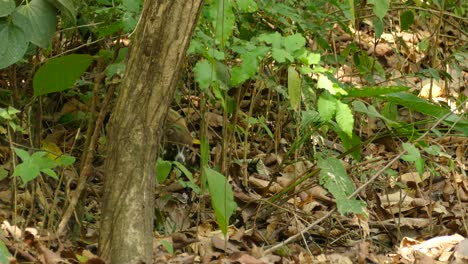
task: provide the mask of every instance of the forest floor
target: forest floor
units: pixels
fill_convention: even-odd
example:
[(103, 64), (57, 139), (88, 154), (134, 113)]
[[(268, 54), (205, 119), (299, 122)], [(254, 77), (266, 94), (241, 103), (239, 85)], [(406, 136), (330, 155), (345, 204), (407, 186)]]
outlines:
[[(468, 264), (468, 178), (468, 138), (455, 133), (431, 133), (442, 125), (422, 114), (398, 107), (398, 118), (401, 123), (415, 124), (427, 146), (438, 146), (433, 155), (424, 155), (426, 171), (420, 175), (415, 165), (400, 158), (404, 151), (402, 145), (409, 137), (388, 130), (380, 118), (356, 113), (355, 130), (363, 142), (360, 161), (350, 157), (333, 132), (318, 131), (290, 154), (298, 121), (283, 111), (281, 101), (274, 101), (269, 93), (255, 94), (248, 92), (240, 99), (240, 107), (236, 122), (247, 131), (245, 138), (231, 136), (228, 143), (222, 129), (227, 123), (221, 109), (209, 106), (202, 120), (208, 124), (208, 136), (213, 164), (222, 165), (224, 160), (238, 208), (231, 217), (227, 241), (220, 231), (208, 195), (198, 193), (182, 170), (175, 165), (167, 180), (155, 188), (155, 263), (399, 263), (447, 263), (457, 260)], [(87, 186), (67, 225), (65, 236), (57, 237), (55, 227), (63, 216), (68, 197), (77, 188), (77, 170), (63, 170), (60, 185), (50, 179), (39, 179), (32, 188), (24, 188), (14, 193), (10, 187), (12, 179), (4, 180), (0, 183), (0, 215), (3, 220), (1, 239), (11, 251), (15, 251), (18, 262), (65, 263), (93, 263), (99, 229), (101, 195), (103, 188), (104, 136), (97, 148), (92, 175), (87, 181)], [(357, 35), (362, 49), (379, 60), (392, 80), (385, 80), (385, 85), (406, 85), (420, 97), (445, 106), (461, 116), (466, 114), (466, 103), (457, 109), (456, 99), (468, 96), (466, 84), (468, 79), (466, 53), (464, 64), (457, 68), (449, 66), (446, 70), (453, 80), (426, 79), (408, 73), (420, 72), (426, 65), (441, 65), (442, 61), (417, 48), (430, 31), (422, 26), (419, 32), (384, 34), (380, 43), (375, 44), (372, 31), (364, 21)], [(358, 192), (357, 198), (366, 203), (366, 215), (338, 213), (335, 198), (320, 184), (315, 157), (316, 153), (339, 157)], [(191, 87), (190, 73), (185, 71), (185, 85), (179, 95), (181, 99), (173, 108), (184, 120), (184, 125), (195, 139), (199, 139), (200, 119), (199, 109), (200, 99)], [(51, 119), (44, 131), (49, 141), (78, 153), (83, 151), (84, 140), (75, 140), (81, 133), (77, 127), (63, 126)], [(200, 184), (199, 143), (195, 140), (185, 157), (185, 163), (196, 184)], [(337, 80), (359, 86), (363, 81), (353, 68), (342, 66), (336, 74)], [(343, 31), (335, 34), (335, 47), (339, 52), (355, 39)], [(439, 55), (456, 46), (466, 45), (466, 35), (460, 40), (448, 38), (440, 45)], [(61, 113), (70, 113), (81, 108), (81, 104), (71, 100), (64, 104)], [(249, 126), (242, 122), (247, 117), (256, 117), (266, 116), (267, 120)], [(2, 146), (2, 160), (6, 165), (11, 153)], [(448, 27), (445, 34), (458, 36), (457, 29)], [(394, 51), (394, 45), (405, 46), (398, 55)], [(244, 84), (259, 87), (265, 84), (260, 81)], [(28, 235), (22, 240), (20, 230), (37, 236)]]

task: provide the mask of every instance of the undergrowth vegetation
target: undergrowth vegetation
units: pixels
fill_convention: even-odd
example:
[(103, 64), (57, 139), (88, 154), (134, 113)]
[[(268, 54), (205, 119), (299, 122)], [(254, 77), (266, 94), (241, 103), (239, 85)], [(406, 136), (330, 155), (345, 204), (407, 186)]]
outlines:
[[(177, 247), (166, 238), (192, 229), (200, 236), (200, 229), (219, 230), (231, 237), (244, 233), (234, 248), (246, 251), (255, 245), (266, 247), (267, 253), (289, 257), (299, 253), (289, 243), (298, 243), (311, 254), (323, 253), (326, 247), (342, 247), (338, 240), (344, 238), (346, 246), (355, 245), (349, 241), (373, 240), (374, 252), (390, 252), (411, 226), (423, 238), (440, 234), (457, 233), (468, 236), (466, 205), (468, 201), (467, 158), (467, 48), (466, 5), (456, 1), (367, 1), (299, 0), (206, 0), (192, 39), (172, 109), (177, 117), (168, 118), (166, 135), (159, 160), (155, 162), (157, 184), (156, 189), (155, 230), (161, 235), (162, 251), (174, 254), (178, 250), (202, 254), (200, 248), (188, 250), (184, 247), (195, 242), (185, 237), (186, 245)], [(1, 200), (9, 206), (1, 210), (1, 219), (23, 228), (32, 226), (52, 234), (68, 234), (74, 248), (80, 248), (96, 239), (106, 133), (105, 125), (126, 66), (126, 58), (135, 28), (139, 24), (142, 1), (52, 1), (34, 0), (17, 6), (13, 0), (0, 2), (0, 131), (2, 135), (0, 156)], [(198, 238), (202, 248), (215, 243)], [(76, 253), (78, 261), (85, 262), (81, 253)]]

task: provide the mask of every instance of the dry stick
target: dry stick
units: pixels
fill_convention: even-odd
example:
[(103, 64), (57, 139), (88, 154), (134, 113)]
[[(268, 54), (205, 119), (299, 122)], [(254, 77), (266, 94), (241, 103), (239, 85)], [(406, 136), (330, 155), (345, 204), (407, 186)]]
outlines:
[(93, 134), (88, 146), (86, 158), (82, 169), (80, 173), (76, 189), (72, 194), (72, 197), (70, 198), (70, 202), (66, 210), (58, 227), (57, 232), (58, 236), (62, 235), (67, 225), (70, 218), (73, 213), (78, 202), (79, 198), (81, 194), (85, 188), (87, 179), (91, 172), (92, 166), (92, 162), (94, 158), (95, 147), (97, 143), (102, 125), (107, 112), (110, 101), (113, 96), (116, 85), (111, 85), (107, 93), (104, 101), (103, 106), (97, 118)]
[[(271, 253), (285, 245), (290, 243), (301, 237), (314, 226), (326, 219), (334, 213), (337, 210), (336, 207), (330, 211), (326, 214), (312, 223), (303, 230), (293, 236), (290, 237), (282, 242), (275, 245), (265, 250), (265, 253)], [(373, 175), (374, 176), (361, 186), (355, 190), (352, 194), (348, 196), (348, 200), (354, 197), (376, 179), (383, 172), (399, 159), (402, 155), (406, 153), (406, 151), (402, 151), (385, 166)], [(422, 135), (413, 142), (418, 142), (423, 138), (433, 129), (449, 116), (454, 113), (449, 112), (440, 119), (429, 129)]]

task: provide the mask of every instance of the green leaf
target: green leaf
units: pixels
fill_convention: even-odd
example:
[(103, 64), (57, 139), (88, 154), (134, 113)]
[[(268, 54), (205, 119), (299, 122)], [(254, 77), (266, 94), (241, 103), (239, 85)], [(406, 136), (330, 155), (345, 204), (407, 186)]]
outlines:
[(174, 250), (173, 245), (171, 242), (164, 240), (160, 240), (161, 243), (169, 254), (174, 254)]
[(26, 4), (19, 6), (13, 16), (13, 23), (21, 27), (25, 33), (29, 37), (29, 41), (38, 46), (44, 48), (48, 48), (55, 34), (57, 23), (57, 13), (55, 7), (43, 0), (33, 0)]
[(4, 17), (9, 15), (15, 10), (16, 6), (15, 1), (13, 0), (0, 0), (0, 17)]
[(42, 172), (57, 180), (58, 180), (58, 177), (56, 173), (52, 170), (48, 168), (43, 168), (45, 169), (41, 169), (41, 173)]
[(369, 0), (368, 3), (373, 5), (373, 11), (376, 16), (380, 19), (382, 20), (389, 8), (389, 0)]
[(420, 158), (415, 161), (415, 166), (417, 171), (420, 176), (422, 176), (424, 172), (425, 168), (425, 160), (422, 158)]
[(46, 0), (56, 8), (61, 11), (62, 15), (66, 16), (66, 17), (72, 24), (76, 24), (76, 19), (77, 11), (73, 3), (73, 0)]
[(387, 118), (379, 113), (375, 107), (371, 105), (370, 105), (368, 109), (363, 102), (359, 101), (353, 101), (353, 103), (352, 103), (354, 111), (364, 113), (371, 117), (379, 118), (390, 124), (396, 124), (396, 122)]
[(11, 263), (9, 258), (12, 257), (12, 256), (9, 251), (4, 242), (0, 240), (0, 263)]
[(70, 88), (85, 71), (89, 66), (93, 60), (92, 56), (84, 54), (73, 54), (51, 59), (39, 68), (34, 76), (33, 83), (34, 95), (37, 96), (48, 94), (50, 93), (63, 91)]
[(292, 53), (297, 50), (305, 46), (306, 41), (304, 37), (300, 34), (296, 33), (298, 34), (291, 35), (284, 38), (284, 46), (286, 50), (290, 53)]
[(261, 34), (258, 38), (259, 41), (263, 41), (267, 43), (272, 45), (273, 48), (280, 48), (283, 40), (282, 36), (277, 32), (273, 32), (275, 33), (265, 34), (266, 33)]
[(342, 142), (342, 145), (346, 148), (344, 149), (349, 150), (354, 147), (356, 148), (350, 153), (352, 157), (358, 161), (361, 160), (361, 152), (362, 148), (361, 147), (357, 147), (355, 146), (360, 146), (362, 142), (361, 141), (360, 137), (353, 133), (351, 137), (346, 133), (338, 127), (334, 127), (335, 132), (337, 133), (340, 138)]
[(342, 214), (353, 213), (367, 215), (364, 209), (366, 205), (365, 202), (359, 200), (353, 199), (348, 199), (348, 197), (354, 192), (354, 188), (352, 183), (347, 174), (346, 175), (346, 170), (340, 160), (335, 158), (329, 157), (325, 159), (319, 157), (318, 163), (318, 167), (321, 169), (319, 179), (321, 184), (335, 197), (338, 211)]
[(170, 161), (166, 161), (159, 158), (158, 159), (156, 163), (156, 169), (155, 167), (157, 183), (160, 184), (164, 182), (167, 178), (172, 168), (172, 164)]
[(258, 7), (257, 8), (257, 3), (253, 0), (237, 0), (236, 2), (240, 12), (252, 13), (253, 12), (257, 11)]
[(350, 20), (352, 25), (355, 25), (355, 7), (354, 0), (345, 0), (340, 6), (340, 7), (342, 10), (345, 17)]
[(335, 114), (337, 110), (337, 99), (329, 94), (330, 93), (323, 93), (319, 98), (317, 104), (317, 109), (320, 115), (324, 121), (330, 121), (333, 117)]
[(258, 68), (258, 57), (263, 58), (266, 54), (269, 49), (265, 47), (258, 47), (253, 50), (243, 54), (241, 57), (242, 60), (242, 64), (233, 68), (231, 72), (231, 85), (237, 86), (256, 75)]
[(75, 163), (76, 159), (75, 157), (68, 155), (62, 155), (55, 161), (61, 166), (66, 167), (71, 165)]
[(342, 95), (346, 95), (347, 93), (345, 90), (332, 82), (327, 75), (323, 74), (319, 74), (318, 80), (317, 83), (317, 88), (321, 88), (324, 89), (333, 95), (341, 94)]
[(19, 61), (23, 57), (26, 52), (28, 45), (28, 40), (23, 30), (19, 27), (11, 23), (4, 21), (0, 21), (0, 69), (5, 68)]
[(347, 135), (351, 137), (354, 123), (354, 118), (350, 109), (348, 105), (343, 103), (340, 101), (336, 101), (336, 120), (338, 125)]
[(209, 61), (205, 60), (200, 60), (202, 61), (197, 62), (193, 69), (195, 75), (195, 79), (198, 84), (202, 90), (206, 90), (211, 84), (214, 78), (214, 70), (212, 65)]
[(191, 181), (189, 182), (195, 183), (192, 173), (181, 163), (177, 161), (173, 161), (172, 164), (173, 164)]
[(383, 33), (384, 28), (383, 21), (380, 19), (376, 17), (373, 20), (373, 24), (375, 31), (375, 39), (379, 39)]
[(292, 62), (294, 61), (294, 57), (287, 51), (283, 49), (279, 48), (272, 48), (272, 56), (277, 62), (282, 63), (286, 62), (286, 59)]
[(320, 54), (318, 53), (310, 53), (308, 52), (303, 55), (304, 56), (299, 57), (299, 60), (304, 64), (308, 66), (310, 65), (317, 64), (320, 62)]
[(18, 148), (14, 148), (14, 150), (17, 156), (21, 158), (22, 161), (25, 161), (29, 159), (30, 157), (29, 153), (26, 151)]
[(122, 5), (126, 11), (128, 11), (132, 12), (137, 13), (141, 11), (142, 0), (122, 0)]
[(3, 108), (0, 108), (0, 117), (6, 120), (13, 120), (13, 119), (17, 113), (18, 113), (22, 112), (18, 110), (11, 106), (10, 105), (7, 109)]
[(288, 94), (290, 103), (293, 110), (298, 111), (300, 107), (301, 97), (301, 79), (295, 68), (293, 66), (289, 66), (291, 67), (288, 67)]
[(408, 154), (402, 155), (402, 157), (401, 158), (406, 161), (413, 162), (421, 158), (420, 152), (419, 151), (413, 144), (404, 142), (402, 145), (404, 150), (406, 150)]
[(318, 78), (317, 84), (317, 88), (321, 88), (326, 90), (332, 94), (336, 94), (335, 93), (333, 86), (333, 83), (326, 75), (322, 74), (320, 74)]
[(411, 10), (405, 10), (400, 16), (400, 23), (401, 31), (409, 30), (411, 26), (414, 22), (414, 12)]
[(302, 111), (301, 116), (301, 124), (300, 128), (302, 131), (309, 130), (314, 127), (316, 127), (320, 126), (320, 124), (321, 120), (320, 115), (317, 111), (312, 110), (308, 110), (306, 111)]
[(208, 187), (210, 192), (212, 205), (215, 213), (218, 225), (225, 236), (227, 233), (227, 228), (229, 223), (229, 219), (234, 211), (237, 209), (237, 205), (234, 200), (233, 192), (230, 184), (226, 180), (225, 176), (214, 170), (208, 167), (204, 167), (204, 171), (206, 175), (208, 183)]
[(404, 91), (406, 91), (410, 89), (410, 87), (404, 86), (389, 86), (385, 87), (377, 86), (363, 86), (365, 87), (358, 88), (354, 88), (346, 89), (347, 94), (343, 96), (346, 97), (375, 97), (375, 96)]
[(231, 1), (219, 0), (214, 0), (213, 4), (208, 8), (208, 12), (212, 22), (212, 26), (216, 34), (216, 39), (218, 43), (226, 43), (231, 37), (234, 29), (235, 23), (235, 17), (232, 8)]
[(466, 136), (468, 136), (468, 122), (466, 119), (454, 114), (449, 110), (429, 102), (414, 95), (407, 93), (391, 93), (383, 96), (387, 101), (407, 107), (411, 110), (419, 112), (435, 118), (440, 119), (447, 115), (448, 115), (443, 122), (443, 123), (453, 127), (457, 130), (462, 132)]
[(23, 187), (30, 181), (34, 179), (38, 176), (40, 172), (40, 168), (37, 164), (33, 163), (29, 160), (26, 160), (26, 161), (16, 166), (15, 170), (14, 168), (13, 176), (19, 176), (24, 184), (20, 185)]
[(4, 169), (4, 168), (0, 166), (0, 181), (1, 181), (6, 178), (7, 178), (9, 173), (8, 172), (8, 171)]

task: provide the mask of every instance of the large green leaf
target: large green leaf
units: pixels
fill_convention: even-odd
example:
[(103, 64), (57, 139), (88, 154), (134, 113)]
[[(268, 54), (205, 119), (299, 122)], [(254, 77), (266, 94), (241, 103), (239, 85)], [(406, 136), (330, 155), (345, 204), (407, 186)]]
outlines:
[(257, 3), (253, 0), (237, 0), (236, 2), (239, 9), (240, 10), (238, 11), (251, 13), (257, 11)]
[(62, 15), (67, 16), (65, 17), (74, 24), (76, 24), (76, 16), (77, 12), (74, 5), (72, 0), (46, 0), (56, 8), (61, 11)]
[(204, 167), (204, 171), (208, 182), (208, 186), (211, 198), (212, 205), (216, 216), (217, 222), (223, 234), (227, 235), (227, 228), (229, 223), (229, 219), (234, 211), (238, 207), (234, 200), (233, 192), (230, 184), (226, 180), (225, 176), (214, 170), (208, 167)]
[(348, 105), (343, 103), (340, 101), (336, 101), (336, 120), (339, 127), (347, 134), (351, 137), (354, 123), (354, 118), (350, 109)]
[(440, 119), (447, 115), (448, 115), (443, 122), (444, 123), (449, 126), (453, 126), (457, 130), (464, 133), (465, 136), (468, 136), (468, 121), (464, 118), (452, 113), (447, 109), (429, 102), (414, 95), (407, 93), (393, 93), (382, 96), (387, 100), (396, 104), (404, 106), (411, 110), (419, 112), (435, 118)]
[(215, 0), (211, 6), (207, 7), (209, 15), (211, 18), (213, 28), (216, 33), (216, 40), (220, 43), (225, 43), (229, 40), (232, 35), (234, 29), (235, 23), (235, 18), (232, 7), (231, 1), (219, 0)]
[(410, 87), (404, 86), (389, 86), (385, 87), (375, 86), (363, 86), (365, 87), (358, 88), (354, 88), (346, 89), (347, 94), (342, 96), (347, 97), (372, 97), (386, 94), (399, 92), (406, 91), (410, 89)]
[(400, 21), (401, 31), (405, 31), (410, 29), (411, 26), (414, 22), (414, 12), (411, 10), (405, 10), (400, 16)]
[(276, 32), (275, 33), (271, 33), (267, 34), (265, 33), (261, 34), (258, 38), (259, 41), (263, 41), (267, 43), (272, 45), (273, 48), (280, 48), (282, 43), (283, 38), (282, 37), (280, 33)]
[(161, 184), (162, 183), (167, 179), (172, 168), (172, 164), (170, 161), (166, 161), (159, 158), (158, 159), (156, 163), (156, 168), (155, 168), (157, 184)]
[(204, 90), (208, 89), (215, 77), (214, 68), (212, 64), (207, 60), (202, 60), (198, 62), (197, 63), (193, 69), (195, 76), (195, 80), (198, 84), (201, 89)]
[(28, 41), (23, 30), (19, 27), (11, 23), (4, 21), (0, 21), (0, 69), (4, 68), (19, 61), (23, 57), (26, 52), (28, 45)]
[(20, 26), (29, 38), (29, 41), (42, 48), (47, 48), (50, 44), (55, 33), (57, 22), (57, 13), (55, 8), (47, 2), (43, 0), (33, 0), (28, 3), (19, 7), (13, 16), (13, 21), (16, 25)]
[(284, 46), (287, 51), (291, 53), (305, 46), (306, 41), (302, 34), (301, 34), (298, 33), (293, 35), (285, 37), (284, 40)]
[(89, 66), (93, 60), (93, 56), (82, 54), (74, 54), (52, 59), (40, 67), (34, 76), (33, 83), (34, 95), (37, 96), (65, 90), (71, 87), (75, 82), (84, 72)]
[(28, 182), (34, 179), (39, 176), (40, 172), (46, 173), (48, 175), (58, 180), (58, 177), (52, 169), (59, 165), (51, 159), (46, 156), (48, 152), (40, 151), (36, 152), (30, 156), (26, 151), (16, 148), (14, 148), (16, 154), (21, 158), (22, 162), (21, 164), (17, 165), (13, 172), (13, 176), (19, 176), (23, 182), (22, 186), (24, 187)]
[(330, 93), (323, 93), (319, 98), (317, 104), (317, 109), (320, 115), (324, 121), (330, 121), (336, 113), (337, 109), (337, 104), (336, 106), (337, 99), (329, 94)]
[(14, 0), (0, 0), (0, 17), (4, 17), (9, 15), (15, 10), (16, 6), (16, 5)]
[(288, 69), (288, 91), (289, 99), (291, 106), (293, 110), (298, 111), (300, 106), (301, 98), (301, 79), (295, 68), (291, 65)]
[(373, 5), (373, 11), (376, 16), (380, 19), (382, 20), (389, 8), (390, 3), (389, 0), (369, 0), (368, 3)]
[(11, 263), (9, 258), (12, 257), (8, 249), (3, 241), (0, 241), (0, 263)]
[(329, 157), (325, 159), (319, 158), (317, 165), (321, 170), (319, 179), (321, 184), (335, 197), (338, 211), (342, 214), (351, 213), (357, 213), (367, 215), (364, 209), (366, 205), (365, 202), (359, 200), (353, 199), (347, 199), (354, 191), (354, 187), (349, 177), (346, 173), (346, 170), (340, 160), (335, 158)]

